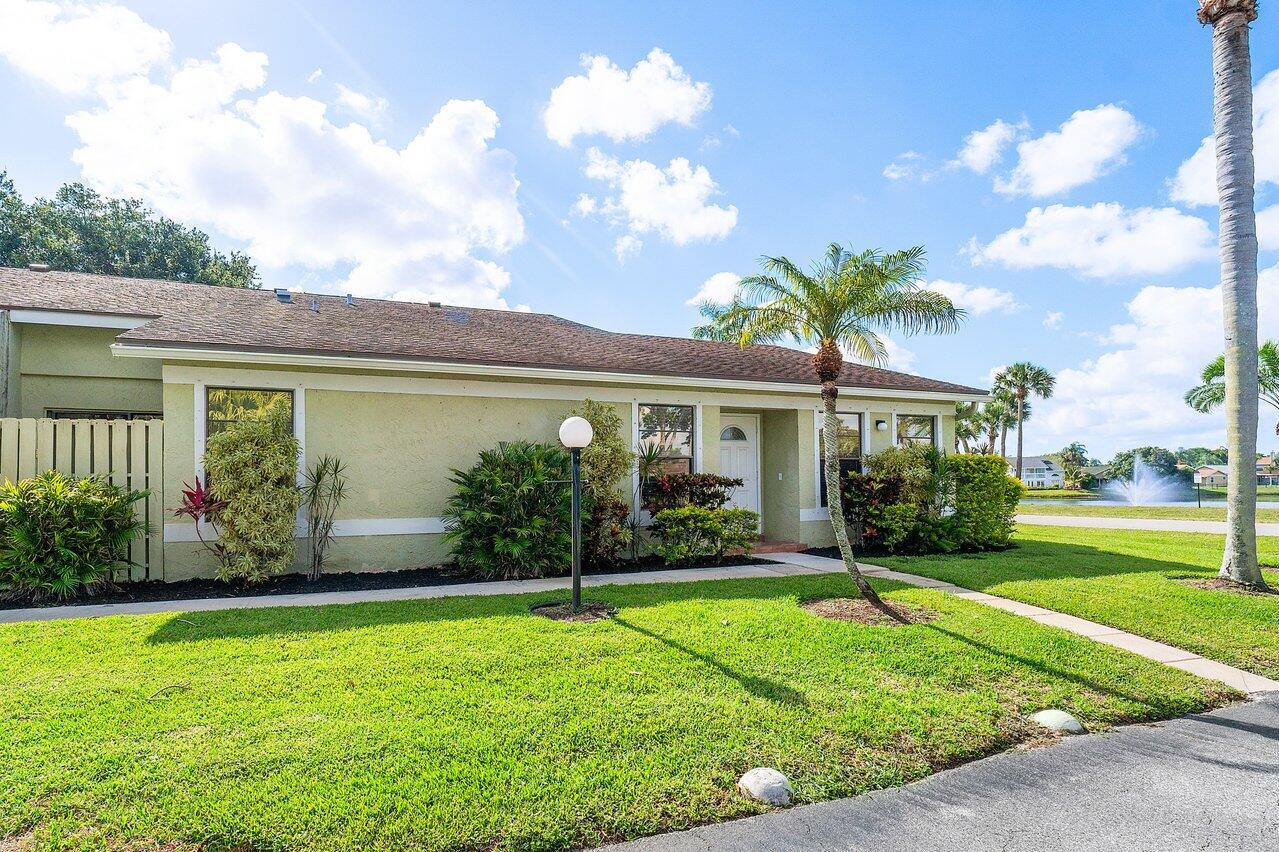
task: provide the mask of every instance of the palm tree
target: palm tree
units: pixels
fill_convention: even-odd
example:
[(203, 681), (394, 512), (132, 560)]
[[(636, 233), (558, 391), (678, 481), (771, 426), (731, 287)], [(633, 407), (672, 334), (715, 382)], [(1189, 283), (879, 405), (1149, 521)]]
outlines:
[(1012, 409), (1008, 403), (997, 396), (994, 397), (982, 407), (980, 418), (981, 428), (986, 432), (986, 441), (983, 447), (983, 452), (989, 454), (995, 454), (1001, 441), (1001, 435), (1006, 433), (1007, 426), (1012, 423), (1013, 414)]
[(754, 343), (774, 343), (789, 339), (797, 344), (817, 347), (811, 362), (820, 385), (824, 411), (823, 426), (824, 465), (830, 521), (843, 562), (864, 599), (901, 621), (902, 617), (883, 603), (858, 569), (850, 544), (843, 511), (838, 459), (836, 400), (845, 351), (860, 362), (881, 363), (886, 359), (885, 345), (877, 332), (897, 331), (905, 334), (954, 332), (965, 314), (943, 295), (923, 288), (924, 250), (921, 246), (890, 253), (873, 250), (854, 252), (832, 242), (825, 255), (806, 272), (786, 257), (765, 257), (760, 260), (764, 273), (741, 279), (732, 303), (703, 305), (702, 312), (708, 321), (693, 330), (695, 338), (731, 340), (744, 347)]
[(1029, 362), (1017, 362), (1004, 369), (995, 378), (995, 388), (1012, 396), (1015, 402), (1015, 416), (1017, 432), (1017, 448), (1015, 474), (1019, 480), (1022, 475), (1024, 442), (1022, 425), (1025, 419), (1027, 398), (1032, 394), (1045, 399), (1051, 397), (1056, 379), (1044, 368)]
[(1254, 195), (1253, 115), (1249, 25), (1257, 16), (1257, 0), (1199, 0), (1198, 21), (1212, 27), (1214, 87), (1214, 127), (1219, 214), (1219, 246), (1224, 317), (1225, 347), (1223, 369), (1228, 454), (1227, 505), (1227, 534), (1220, 573), (1221, 577), (1258, 588), (1266, 586), (1257, 562), (1255, 518), (1256, 504), (1255, 456), (1258, 419), (1257, 244)]
[(955, 431), (956, 449), (962, 449), (965, 454), (972, 451), (971, 446), (980, 436), (982, 427), (981, 412), (979, 404), (974, 402), (956, 402), (955, 407)]
[[(1225, 355), (1220, 355), (1205, 367), (1201, 374), (1201, 383), (1187, 392), (1184, 398), (1187, 404), (1198, 412), (1207, 413), (1224, 403), (1226, 397), (1225, 378)], [(1258, 348), (1258, 374), (1257, 379), (1259, 399), (1279, 411), (1279, 344), (1272, 340), (1268, 340)], [(1274, 430), (1279, 436), (1279, 421)]]

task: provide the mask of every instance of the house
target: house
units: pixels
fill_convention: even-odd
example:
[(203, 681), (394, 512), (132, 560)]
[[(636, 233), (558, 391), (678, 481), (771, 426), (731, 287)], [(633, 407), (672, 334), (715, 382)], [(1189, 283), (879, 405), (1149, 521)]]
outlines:
[(1208, 487), (1226, 487), (1228, 479), (1226, 465), (1202, 465), (1194, 469), (1192, 476), (1194, 484)]
[[(1064, 486), (1063, 473), (1061, 466), (1055, 462), (1042, 456), (1023, 456), (1021, 482), (1028, 488), (1059, 488)], [(1016, 478), (1016, 457), (1005, 459), (1008, 464), (1009, 475)]]
[[(634, 445), (659, 444), (668, 470), (718, 472), (744, 480), (733, 502), (759, 512), (765, 539), (832, 544), (821, 487), (818, 389), (808, 353), (790, 349), (605, 331), (550, 315), (265, 290), (252, 290), (33, 269), (0, 268), (0, 404), (6, 417), (160, 422), (163, 445), (132, 452), (127, 463), (157, 491), (167, 517), (151, 558), (165, 580), (210, 575), (213, 566), (196, 540), (194, 526), (172, 518), (183, 484), (201, 475), (206, 436), (267, 403), (288, 406), (305, 465), (329, 453), (347, 462), (350, 494), (340, 510), (332, 556), (333, 570), (382, 570), (439, 563), (447, 558), (440, 515), (451, 492), (450, 470), (473, 465), (478, 453), (508, 439), (554, 441), (566, 412), (587, 397), (615, 404)], [(987, 398), (981, 389), (848, 363), (840, 377), (840, 451), (846, 467), (896, 442), (953, 446), (954, 403)], [(107, 452), (82, 440), (73, 453)]]
[(1087, 483), (1098, 486), (1104, 485), (1113, 478), (1110, 465), (1090, 465), (1084, 466), (1080, 469)]

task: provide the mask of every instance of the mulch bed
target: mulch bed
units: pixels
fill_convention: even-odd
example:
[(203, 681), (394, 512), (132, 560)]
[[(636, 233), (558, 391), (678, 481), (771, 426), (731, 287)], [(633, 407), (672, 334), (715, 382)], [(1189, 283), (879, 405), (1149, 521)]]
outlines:
[(574, 611), (569, 601), (538, 604), (530, 609), (532, 613), (557, 621), (586, 623), (598, 621), (610, 618), (615, 615), (617, 610), (609, 604), (598, 601), (583, 601), (581, 607), (578, 611)]
[[(811, 614), (834, 620), (853, 622), (869, 626), (902, 626), (902, 622), (896, 620), (862, 598), (817, 598), (801, 602), (801, 607)], [(926, 608), (893, 602), (889, 605), (910, 624), (919, 624), (931, 622), (940, 617), (940, 613)]]
[(1203, 590), (1223, 591), (1243, 595), (1269, 597), (1279, 593), (1274, 590), (1262, 590), (1227, 579), (1215, 577), (1213, 578), (1177, 578), (1181, 583)]
[[(93, 593), (70, 599), (45, 598), (35, 601), (25, 598), (0, 598), (0, 610), (32, 607), (75, 606), (217, 598), (226, 598), (392, 589), (485, 582), (484, 578), (453, 565), (447, 565), (383, 572), (348, 572), (327, 574), (314, 581), (299, 573), (274, 576), (256, 585), (223, 582), (213, 579), (196, 579), (166, 583), (159, 581), (122, 583), (101, 586)], [(772, 559), (731, 557), (720, 563), (708, 561), (668, 567), (657, 556), (647, 556), (636, 560), (608, 566), (584, 566), (584, 576), (624, 575), (638, 572), (710, 567), (720, 565), (753, 565), (776, 564)]]

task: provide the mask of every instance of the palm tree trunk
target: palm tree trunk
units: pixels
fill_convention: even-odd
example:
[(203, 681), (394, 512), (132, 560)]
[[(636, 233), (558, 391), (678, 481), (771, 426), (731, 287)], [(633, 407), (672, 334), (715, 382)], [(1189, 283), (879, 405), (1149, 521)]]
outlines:
[(846, 568), (864, 599), (900, 622), (906, 623), (906, 619), (883, 601), (871, 587), (857, 566), (849, 539), (843, 508), (838, 459), (838, 420), (836, 412), (837, 387), (832, 383), (823, 383), (821, 394), (823, 401), (823, 465), (826, 481), (828, 509), (835, 539)]
[(1256, 504), (1256, 435), (1258, 426), (1257, 243), (1254, 202), (1253, 107), (1248, 23), (1255, 15), (1255, 3), (1202, 3), (1200, 19), (1213, 25), (1214, 125), (1220, 222), (1219, 243), (1225, 338), (1225, 404), (1228, 457), (1227, 508), (1227, 537), (1219, 576), (1258, 588), (1266, 586), (1257, 562), (1255, 518)]
[(1000, 427), (1000, 440), (999, 444), (1001, 457), (1006, 460), (1007, 454), (1006, 443), (1007, 445), (1007, 424), (1003, 423)]
[(1016, 479), (1022, 480), (1023, 464), (1023, 430), (1024, 398), (1018, 394), (1016, 411), (1017, 433), (1016, 466)]

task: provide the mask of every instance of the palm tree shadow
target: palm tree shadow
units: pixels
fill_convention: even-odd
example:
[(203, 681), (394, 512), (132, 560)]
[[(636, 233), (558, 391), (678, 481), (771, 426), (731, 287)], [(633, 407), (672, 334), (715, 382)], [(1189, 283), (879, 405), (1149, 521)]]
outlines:
[(778, 703), (794, 706), (805, 706), (809, 704), (807, 697), (801, 692), (776, 681), (767, 678), (740, 672), (705, 654), (688, 647), (674, 640), (615, 616), (613, 622), (699, 661), (740, 683), (745, 690), (756, 697)]

